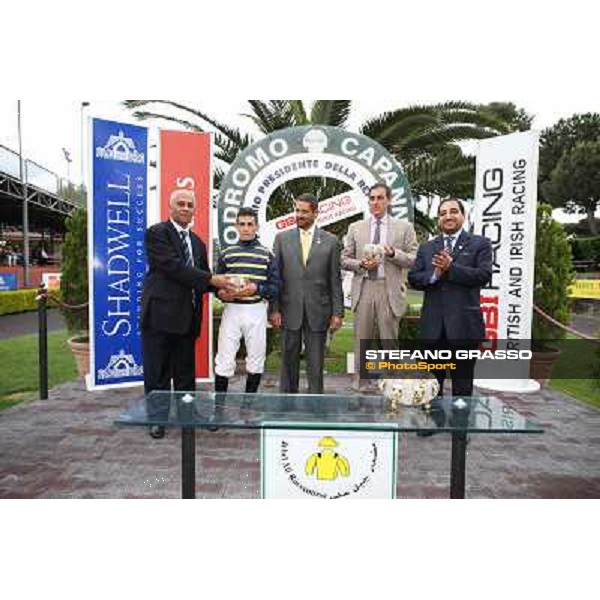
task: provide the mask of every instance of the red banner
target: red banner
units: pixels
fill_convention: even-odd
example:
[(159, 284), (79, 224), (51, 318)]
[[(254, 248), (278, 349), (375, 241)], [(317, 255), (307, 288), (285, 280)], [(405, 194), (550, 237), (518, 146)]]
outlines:
[[(196, 205), (193, 224), (193, 230), (206, 244), (209, 255), (209, 265), (212, 264), (211, 246), (212, 172), (211, 134), (174, 131), (160, 131), (160, 158), (161, 178), (160, 182), (161, 220), (167, 220), (169, 216), (169, 197), (175, 189), (187, 189), (195, 191)], [(196, 377), (200, 379), (212, 379), (212, 310), (210, 310), (210, 296), (204, 294), (202, 326), (201, 334), (196, 346)]]

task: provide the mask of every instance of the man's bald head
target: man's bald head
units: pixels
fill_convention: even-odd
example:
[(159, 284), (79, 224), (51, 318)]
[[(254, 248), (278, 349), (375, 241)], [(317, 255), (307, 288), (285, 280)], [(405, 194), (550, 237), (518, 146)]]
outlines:
[(184, 228), (188, 226), (192, 220), (195, 204), (195, 195), (192, 190), (178, 189), (171, 193), (169, 200), (170, 214), (171, 219)]

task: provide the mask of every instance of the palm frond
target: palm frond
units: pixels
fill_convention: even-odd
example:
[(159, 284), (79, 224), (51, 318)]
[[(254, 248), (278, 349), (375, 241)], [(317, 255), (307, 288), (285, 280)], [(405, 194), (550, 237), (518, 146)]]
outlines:
[[(217, 148), (216, 157), (228, 163), (232, 163), (238, 153), (247, 147), (252, 144), (252, 138), (247, 135), (239, 135), (237, 141), (233, 142), (230, 137), (226, 137), (217, 132), (212, 132), (214, 136), (215, 144)], [(156, 119), (178, 124), (192, 131), (201, 132), (207, 131), (197, 124), (177, 117), (146, 111), (134, 111), (133, 116), (140, 120)]]
[(368, 135), (375, 139), (387, 149), (391, 151), (395, 148), (401, 148), (405, 145), (404, 140), (417, 136), (430, 131), (437, 127), (439, 123), (435, 116), (422, 111), (411, 114), (407, 114), (398, 119), (387, 118), (383, 117), (376, 125), (379, 129), (378, 135)]
[(406, 165), (406, 173), (411, 185), (411, 190), (415, 196), (445, 196), (452, 195), (460, 197), (472, 197), (474, 192), (475, 158), (464, 156), (458, 146), (447, 146), (435, 156), (429, 157), (423, 157), (412, 161)]
[(263, 133), (268, 134), (278, 130), (296, 125), (295, 114), (289, 101), (281, 100), (272, 100), (267, 102), (255, 100), (250, 100), (249, 102), (255, 114), (248, 114), (244, 115), (252, 120), (259, 128)]
[(360, 133), (368, 137), (375, 139), (384, 145), (400, 137), (413, 127), (417, 127), (434, 126), (438, 121), (434, 112), (431, 107), (415, 106), (386, 112), (365, 122), (359, 129)]
[(440, 122), (446, 124), (450, 123), (455, 124), (469, 124), (474, 125), (488, 129), (498, 134), (505, 134), (510, 132), (510, 126), (498, 115), (482, 107), (474, 111), (468, 110), (459, 110), (448, 112), (440, 112), (439, 115)]
[[(159, 104), (172, 107), (185, 113), (190, 114), (210, 125), (226, 137), (230, 137), (233, 142), (239, 141), (240, 134), (238, 130), (220, 122), (201, 111), (177, 102), (165, 100), (126, 100), (122, 103), (128, 108), (134, 108), (152, 103)], [(202, 125), (200, 131), (204, 131), (207, 129)]]
[(158, 102), (162, 102), (159, 100), (124, 100), (122, 103), (125, 107), (130, 109), (137, 108), (144, 106), (151, 103)]
[(206, 132), (203, 128), (196, 124), (186, 120), (173, 116), (150, 112), (151, 111), (135, 111), (131, 114), (137, 119), (142, 121), (151, 119), (162, 120), (174, 123), (181, 125), (187, 129), (198, 132)]
[(316, 124), (327, 125), (337, 127), (343, 127), (347, 121), (351, 108), (351, 100), (316, 100), (312, 107), (310, 120), (312, 124)]
[(304, 104), (302, 100), (288, 100), (294, 119), (294, 121), (297, 126), (305, 125), (309, 124), (309, 121)]
[(225, 173), (223, 169), (219, 167), (215, 167), (215, 168), (213, 172), (213, 182), (214, 188), (218, 190), (220, 188), (225, 176)]
[(448, 144), (469, 140), (484, 139), (497, 135), (492, 131), (477, 127), (465, 125), (456, 125), (454, 126), (432, 128), (428, 130), (416, 131), (402, 138), (401, 142), (397, 144), (393, 147), (393, 153), (398, 155), (401, 159), (405, 161), (411, 157), (425, 153), (430, 154), (434, 153), (438, 151)]

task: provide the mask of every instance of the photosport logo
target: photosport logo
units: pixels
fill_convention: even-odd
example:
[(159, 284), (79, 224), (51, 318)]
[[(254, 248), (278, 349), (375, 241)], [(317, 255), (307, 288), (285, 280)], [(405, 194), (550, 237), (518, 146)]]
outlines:
[(135, 144), (132, 138), (125, 137), (124, 133), (121, 129), (117, 135), (110, 135), (108, 142), (103, 146), (96, 147), (96, 157), (102, 159), (114, 160), (131, 163), (144, 164), (145, 160), (145, 154), (137, 151)]

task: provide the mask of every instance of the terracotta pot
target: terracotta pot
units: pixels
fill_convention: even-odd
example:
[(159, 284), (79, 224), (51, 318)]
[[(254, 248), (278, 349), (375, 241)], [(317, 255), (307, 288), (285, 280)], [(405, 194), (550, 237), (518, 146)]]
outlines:
[(550, 349), (550, 348), (544, 351), (533, 351), (530, 363), (530, 377), (539, 382), (541, 386), (546, 386), (551, 377), (551, 373), (554, 366), (561, 354), (561, 349)]
[(90, 346), (88, 337), (80, 336), (76, 336), (66, 341), (67, 342), (73, 354), (77, 369), (78, 375), (83, 378), (87, 374), (89, 373), (90, 357)]

